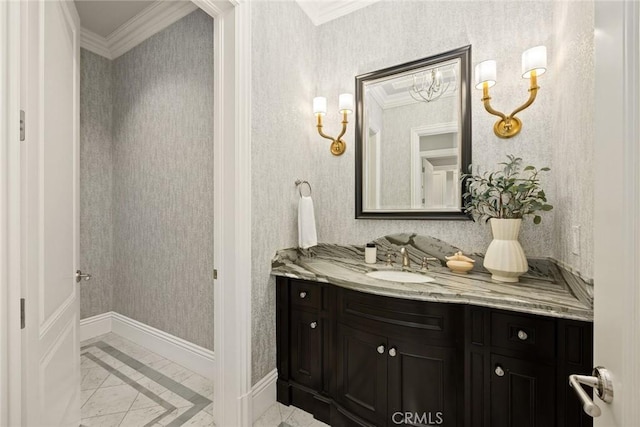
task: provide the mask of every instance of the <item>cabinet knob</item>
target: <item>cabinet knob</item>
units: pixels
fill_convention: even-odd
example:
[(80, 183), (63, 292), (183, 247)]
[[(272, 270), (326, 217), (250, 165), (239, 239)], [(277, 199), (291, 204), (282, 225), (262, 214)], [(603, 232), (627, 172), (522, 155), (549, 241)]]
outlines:
[(395, 347), (393, 347), (389, 349), (389, 354), (391, 357), (395, 357), (397, 353), (397, 351)]
[(501, 366), (497, 365), (495, 369), (495, 374), (500, 377), (504, 376), (505, 373)]
[(314, 321), (310, 323), (310, 327), (311, 329), (315, 329), (317, 327), (317, 323), (318, 322)]
[(302, 299), (306, 298), (307, 294), (307, 292), (303, 291), (302, 290), (299, 294), (300, 298)]
[(385, 350), (385, 346), (383, 345), (379, 345), (377, 348), (377, 352), (380, 354), (384, 354)]
[(521, 340), (527, 340), (528, 336), (528, 334), (523, 330), (519, 330), (517, 334), (518, 338)]

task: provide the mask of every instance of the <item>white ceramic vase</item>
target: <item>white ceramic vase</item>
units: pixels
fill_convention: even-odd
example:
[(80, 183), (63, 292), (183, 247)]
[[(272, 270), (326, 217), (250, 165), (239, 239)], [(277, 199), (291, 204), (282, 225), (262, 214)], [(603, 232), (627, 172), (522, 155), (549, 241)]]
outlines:
[(518, 282), (519, 276), (528, 271), (528, 264), (523, 250), (518, 240), (519, 232), (522, 220), (520, 219), (501, 219), (491, 218), (490, 222), (492, 229), (493, 237), (492, 241), (487, 249), (484, 260), (484, 267), (492, 273), (492, 279), (503, 282), (509, 282), (513, 283)]

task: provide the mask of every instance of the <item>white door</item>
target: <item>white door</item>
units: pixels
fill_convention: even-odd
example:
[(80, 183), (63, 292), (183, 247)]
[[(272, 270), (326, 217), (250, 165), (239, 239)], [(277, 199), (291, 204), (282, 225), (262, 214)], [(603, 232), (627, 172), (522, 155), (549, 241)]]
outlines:
[(22, 108), (26, 113), (26, 138), (22, 150), (23, 239), (24, 262), (23, 279), (23, 295), (26, 301), (26, 327), (23, 331), (23, 365), (22, 424), (26, 426), (78, 426), (80, 422), (79, 294), (75, 276), (78, 260), (78, 192), (79, 74), (78, 17), (73, 1), (50, 0), (22, 2), (22, 37)]
[(418, 196), (418, 199), (413, 201), (413, 208), (417, 207), (421, 208), (434, 206), (434, 194), (433, 190), (434, 182), (434, 168), (432, 164), (426, 158), (422, 158), (422, 188), (420, 193), (422, 197)]
[(610, 372), (613, 386), (613, 400), (608, 405), (596, 397), (593, 402), (601, 408), (602, 415), (594, 420), (594, 427), (631, 427), (640, 425), (640, 198), (639, 97), (640, 64), (639, 21), (639, 5), (633, 0), (621, 2), (596, 1), (595, 16), (595, 61), (595, 119), (594, 178), (595, 192), (594, 229), (594, 364), (603, 366)]

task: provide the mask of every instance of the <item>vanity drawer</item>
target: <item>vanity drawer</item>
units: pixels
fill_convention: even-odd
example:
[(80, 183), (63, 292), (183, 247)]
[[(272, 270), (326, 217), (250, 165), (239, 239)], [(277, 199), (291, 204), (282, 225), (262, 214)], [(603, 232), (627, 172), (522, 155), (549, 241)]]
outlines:
[(555, 357), (555, 321), (538, 316), (517, 315), (508, 313), (496, 312), (491, 313), (491, 338), (493, 347), (508, 349), (527, 353), (533, 357), (551, 359)]
[(384, 333), (394, 336), (414, 337), (430, 341), (449, 342), (456, 339), (456, 326), (463, 315), (459, 306), (443, 303), (434, 303), (423, 301), (408, 300), (344, 290), (339, 293), (338, 302), (339, 321), (349, 325), (359, 325), (366, 328), (371, 328), (379, 333)]
[(290, 300), (292, 305), (299, 307), (304, 307), (314, 309), (321, 309), (322, 293), (322, 287), (320, 284), (313, 282), (292, 280), (290, 286)]

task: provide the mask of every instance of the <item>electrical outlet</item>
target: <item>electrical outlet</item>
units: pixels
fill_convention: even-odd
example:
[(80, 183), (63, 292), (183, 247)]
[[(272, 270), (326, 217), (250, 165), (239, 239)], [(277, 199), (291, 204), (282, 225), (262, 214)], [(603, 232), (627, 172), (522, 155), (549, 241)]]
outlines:
[(572, 226), (572, 241), (571, 252), (575, 255), (580, 255), (580, 226), (578, 225), (574, 225), (576, 226)]

